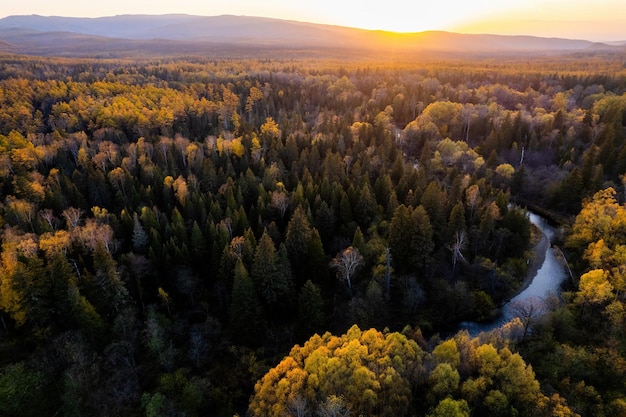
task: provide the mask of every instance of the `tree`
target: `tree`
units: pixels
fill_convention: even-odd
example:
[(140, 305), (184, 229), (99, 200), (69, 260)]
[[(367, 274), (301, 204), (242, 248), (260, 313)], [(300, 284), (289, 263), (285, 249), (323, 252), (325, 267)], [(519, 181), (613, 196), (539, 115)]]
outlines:
[(145, 344), (151, 354), (155, 356), (159, 365), (166, 369), (171, 370), (174, 365), (175, 357), (178, 353), (175, 347), (170, 332), (171, 322), (157, 312), (155, 308), (150, 308), (148, 311), (144, 331), (144, 338)]
[(325, 321), (324, 308), (324, 302), (319, 287), (310, 280), (307, 280), (303, 287), (301, 288), (298, 299), (298, 317), (300, 330), (300, 334), (309, 336), (315, 332), (321, 329)]
[(39, 416), (47, 414), (53, 406), (55, 408), (59, 405), (53, 403), (48, 392), (48, 385), (53, 381), (47, 381), (44, 373), (38, 370), (32, 368), (27, 364), (23, 362), (16, 362), (7, 365), (0, 369), (0, 414), (8, 416)]
[(465, 190), (466, 202), (467, 205), (470, 210), (470, 222), (473, 222), (475, 211), (476, 213), (476, 208), (480, 205), (481, 201), (480, 189), (477, 184), (473, 184)]
[(133, 234), (132, 236), (133, 248), (136, 252), (144, 254), (150, 243), (149, 237), (142, 226), (136, 213), (135, 213), (133, 217)]
[(455, 272), (457, 263), (460, 260), (464, 261), (465, 259), (462, 253), (462, 249), (463, 251), (467, 245), (467, 235), (465, 231), (462, 230), (455, 232), (453, 241), (449, 247), (452, 253), (453, 272)]
[(427, 417), (470, 417), (470, 410), (468, 405), (465, 400), (455, 400), (449, 397), (440, 401), (437, 405), (432, 411), (428, 413)]
[(389, 236), (389, 243), (395, 270), (400, 273), (406, 273), (411, 271), (411, 259), (413, 251), (411, 244), (411, 231), (412, 227), (409, 209), (402, 203), (395, 211), (390, 225)]
[(362, 254), (366, 254), (366, 245), (365, 238), (362, 232), (360, 227), (357, 227), (354, 233), (352, 241), (352, 246), (355, 248), (359, 249), (359, 250)]
[(318, 415), (321, 417), (349, 417), (351, 413), (349, 408), (346, 404), (342, 396), (330, 395), (326, 399), (320, 406), (318, 410)]
[(449, 217), (448, 226), (449, 231), (453, 235), (459, 232), (466, 230), (465, 209), (462, 203), (460, 202), (453, 207)]
[(272, 117), (267, 117), (265, 122), (261, 125), (260, 130), (260, 135), (264, 149), (267, 150), (277, 145), (281, 137), (282, 133), (280, 129), (277, 124)]
[(266, 304), (272, 305), (277, 303), (286, 301), (286, 296), (291, 292), (291, 286), (288, 278), (280, 267), (279, 256), (275, 248), (274, 243), (268, 233), (265, 230), (257, 245), (251, 270), (251, 276), (261, 296)]
[(255, 86), (250, 86), (249, 94), (246, 100), (246, 104), (244, 109), (248, 116), (248, 122), (250, 123), (252, 118), (252, 114), (256, 103), (263, 98), (263, 93), (260, 89)]
[(519, 317), (524, 326), (524, 332), (522, 338), (523, 340), (525, 338), (532, 323), (540, 316), (547, 312), (545, 302), (537, 297), (532, 297), (522, 300), (516, 300), (511, 302), (510, 307), (515, 316)]
[(329, 206), (325, 199), (315, 213), (314, 223), (317, 230), (319, 231), (323, 244), (327, 247), (335, 236), (336, 222), (336, 217), (333, 211)]
[(88, 288), (89, 290), (87, 294), (89, 298), (100, 312), (110, 317), (119, 311), (122, 306), (128, 301), (129, 294), (121, 278), (117, 264), (112, 255), (106, 249), (102, 243), (96, 245), (92, 255), (94, 268), (95, 272), (91, 278)]
[(363, 227), (367, 228), (374, 219), (377, 213), (378, 206), (375, 197), (371, 191), (371, 190), (367, 181), (361, 190), (358, 201), (354, 208), (354, 212), (355, 220)]
[(433, 240), (433, 231), (428, 214), (422, 205), (411, 211), (403, 204), (395, 210), (389, 229), (389, 242), (394, 268), (400, 274), (412, 273), (423, 270), (427, 266), (430, 261), (430, 256), (435, 247)]
[(433, 180), (428, 185), (424, 191), (421, 200), (421, 204), (428, 214), (429, 221), (433, 228), (434, 238), (438, 245), (445, 244), (445, 240), (446, 236), (445, 232), (446, 218), (446, 212), (444, 203), (446, 200), (445, 191), (441, 189), (441, 185), (437, 181)]
[(465, 216), (465, 209), (461, 201), (453, 207), (448, 224), (448, 228), (449, 232), (452, 236), (448, 247), (452, 253), (453, 272), (456, 271), (456, 267), (458, 260), (465, 260), (462, 252), (465, 248), (467, 244), (467, 238)]
[(581, 211), (576, 219), (572, 229), (572, 234), (569, 239), (571, 244), (582, 243), (590, 243), (606, 237), (607, 233), (609, 233), (612, 220), (618, 213), (620, 207), (615, 197), (617, 192), (614, 189), (609, 187), (594, 194), (593, 198), (585, 203)]
[(608, 272), (600, 269), (595, 269), (584, 274), (580, 277), (579, 288), (575, 299), (575, 303), (583, 306), (588, 305), (596, 305), (604, 303), (611, 298), (613, 294), (612, 292), (613, 288), (608, 279)]
[(225, 130), (228, 130), (230, 126), (230, 122), (232, 121), (235, 128), (238, 128), (238, 122), (236, 122), (238, 118), (237, 110), (240, 103), (239, 96), (232, 91), (229, 84), (229, 86), (222, 86), (222, 93), (223, 101), (221, 106), (219, 109), (220, 118), (222, 119), (223, 126)]
[(537, 406), (537, 400), (540, 395), (539, 382), (535, 379), (535, 375), (530, 365), (526, 364), (518, 353), (513, 353), (507, 348), (503, 348), (500, 353), (502, 360), (500, 369), (496, 373), (496, 378), (499, 383), (499, 390), (505, 395), (512, 407), (518, 408), (521, 412), (531, 410)]
[(289, 200), (285, 192), (281, 191), (273, 191), (271, 195), (272, 206), (278, 210), (281, 221), (284, 217), (287, 209), (289, 205)]
[(158, 148), (161, 153), (166, 169), (168, 168), (169, 161), (168, 161), (170, 153), (172, 149), (173, 144), (173, 140), (170, 138), (164, 136), (162, 137), (161, 137), (157, 145)]
[(285, 236), (285, 244), (289, 257), (290, 262), (298, 279), (305, 273), (304, 269), (306, 265), (306, 260), (308, 256), (309, 244), (311, 237), (311, 229), (304, 209), (300, 205), (294, 212), (288, 224)]
[(28, 242), (28, 237), (20, 236), (11, 236), (6, 230), (3, 237), (4, 241), (2, 245), (0, 276), (0, 308), (9, 314), (19, 328), (28, 324), (36, 328), (44, 329), (52, 323), (54, 304), (54, 300), (52, 292), (52, 283), (46, 276), (42, 260), (34, 256), (29, 256), (24, 251), (20, 250), (20, 243)]
[(39, 246), (41, 250), (45, 253), (47, 257), (52, 257), (53, 254), (60, 253), (66, 255), (71, 243), (71, 237), (69, 233), (65, 230), (59, 230), (53, 233), (48, 232), (41, 235), (39, 239)]
[(452, 367), (452, 365), (448, 363), (439, 363), (429, 375), (429, 381), (431, 385), (431, 391), (435, 398), (444, 398), (448, 396), (454, 396), (459, 387), (460, 380), (460, 376), (458, 371)]
[(358, 249), (350, 246), (340, 252), (339, 252), (335, 258), (331, 261), (331, 267), (338, 271), (339, 278), (346, 281), (350, 292), (352, 292), (352, 279), (357, 270), (361, 265), (363, 261), (363, 257), (360, 253)]
[(319, 233), (316, 228), (312, 228), (310, 238), (308, 244), (308, 255), (306, 261), (305, 272), (300, 281), (310, 279), (320, 283), (327, 274), (328, 270), (328, 259), (324, 251), (324, 247)]
[(336, 411), (349, 409), (352, 413), (375, 416), (407, 415), (411, 409), (412, 400), (411, 385), (418, 382), (416, 378), (422, 370), (422, 363), (425, 353), (414, 341), (399, 333), (384, 334), (373, 329), (364, 332), (354, 325), (347, 333), (339, 337), (327, 333), (322, 336), (314, 335), (302, 346), (295, 345), (289, 354), (275, 367), (269, 370), (255, 385), (255, 392), (250, 402), (249, 411), (253, 416), (282, 416), (293, 402), (306, 403), (310, 409), (330, 411), (328, 398), (336, 398), (331, 402), (342, 407), (331, 407)]
[(233, 341), (251, 346), (257, 346), (262, 344), (265, 331), (265, 326), (262, 308), (258, 301), (254, 285), (241, 259), (237, 259), (232, 290), (231, 301), (229, 311), (229, 326), (232, 333)]
[(427, 267), (431, 260), (431, 254), (435, 248), (435, 244), (433, 240), (434, 231), (428, 214), (424, 207), (420, 205), (412, 211), (410, 221), (410, 242), (413, 252), (410, 262), (415, 270), (423, 270)]

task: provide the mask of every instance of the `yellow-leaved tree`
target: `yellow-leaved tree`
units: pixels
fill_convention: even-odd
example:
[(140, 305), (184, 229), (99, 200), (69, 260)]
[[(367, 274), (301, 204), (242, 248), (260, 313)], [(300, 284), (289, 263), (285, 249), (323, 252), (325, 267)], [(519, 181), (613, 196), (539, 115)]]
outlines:
[[(257, 382), (248, 412), (253, 416), (277, 416), (350, 415), (385, 416), (424, 415), (435, 416), (508, 415), (558, 416), (572, 417), (577, 416), (558, 394), (548, 397), (541, 393), (539, 384), (530, 365), (526, 364), (520, 355), (513, 352), (501, 342), (499, 347), (484, 343), (462, 331), (451, 339), (441, 342), (430, 352), (423, 350), (426, 345), (419, 331), (408, 329), (402, 333), (380, 332), (374, 329), (362, 331), (355, 325), (342, 336), (335, 336), (329, 333), (313, 336), (303, 345), (293, 347), (289, 355)], [(337, 412), (329, 414), (331, 408)]]

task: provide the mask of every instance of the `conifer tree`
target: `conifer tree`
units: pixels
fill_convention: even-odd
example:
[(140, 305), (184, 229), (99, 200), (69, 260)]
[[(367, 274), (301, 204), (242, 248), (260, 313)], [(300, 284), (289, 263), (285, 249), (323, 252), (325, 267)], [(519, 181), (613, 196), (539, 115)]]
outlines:
[(284, 273), (280, 268), (279, 255), (269, 234), (265, 231), (259, 240), (255, 253), (251, 271), (251, 276), (259, 293), (266, 304), (271, 305), (280, 302), (284, 302), (286, 297), (291, 290), (290, 283)]
[(305, 212), (300, 205), (294, 212), (288, 224), (285, 239), (285, 244), (291, 265), (293, 269), (294, 275), (297, 282), (303, 282), (302, 278), (306, 273), (305, 269), (307, 265), (307, 259), (309, 251), (311, 239), (311, 229)]
[(256, 294), (253, 283), (241, 259), (238, 259), (235, 266), (234, 279), (229, 310), (229, 323), (232, 337), (235, 342), (251, 346), (260, 346), (263, 342), (265, 331), (265, 321), (263, 315), (263, 311)]

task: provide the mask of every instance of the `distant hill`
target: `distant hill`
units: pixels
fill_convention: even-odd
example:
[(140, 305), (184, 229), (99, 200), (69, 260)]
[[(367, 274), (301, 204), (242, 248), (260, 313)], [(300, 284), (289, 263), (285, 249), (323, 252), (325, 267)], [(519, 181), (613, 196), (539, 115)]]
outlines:
[(13, 50), (13, 46), (10, 44), (4, 41), (0, 41), (0, 52), (12, 52)]
[(580, 40), (526, 36), (473, 35), (436, 31), (400, 34), (267, 18), (225, 15), (211, 17), (173, 14), (169, 15), (125, 15), (96, 18), (46, 17), (37, 15), (25, 16), (10, 16), (0, 20), (0, 51), (9, 51), (29, 54), (94, 56), (138, 53), (189, 54), (217, 50), (228, 51), (227, 45), (244, 50), (251, 48), (286, 48), (321, 49), (328, 48), (356, 51), (417, 52), (432, 51), (474, 53), (505, 53), (624, 49), (619, 46)]

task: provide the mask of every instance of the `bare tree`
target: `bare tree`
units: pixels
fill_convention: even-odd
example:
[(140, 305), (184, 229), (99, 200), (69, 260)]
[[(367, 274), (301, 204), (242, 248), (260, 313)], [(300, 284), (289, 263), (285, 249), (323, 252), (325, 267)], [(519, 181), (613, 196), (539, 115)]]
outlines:
[(363, 258), (358, 249), (350, 246), (337, 254), (339, 255), (331, 261), (331, 266), (338, 271), (339, 277), (347, 282), (349, 290), (352, 291), (351, 282), (353, 276), (362, 263), (363, 262)]
[(298, 417), (304, 417), (311, 416), (311, 412), (308, 403), (307, 399), (302, 397), (301, 395), (297, 395), (288, 403), (287, 408), (287, 412), (289, 416)]
[(61, 212), (66, 221), (69, 229), (73, 229), (77, 227), (83, 213), (83, 210), (78, 208), (70, 207)]
[(346, 155), (343, 160), (343, 161), (345, 165), (345, 170), (346, 174), (350, 174), (349, 173), (352, 163), (354, 159), (351, 155)]
[(39, 216), (44, 220), (45, 220), (52, 230), (57, 230), (58, 226), (58, 219), (55, 217), (52, 209), (46, 208), (48, 209), (43, 209), (39, 211)]
[(289, 200), (286, 194), (282, 191), (275, 191), (271, 193), (272, 206), (276, 207), (280, 214), (281, 219), (283, 219), (289, 204)]
[(169, 153), (171, 149), (173, 144), (173, 140), (170, 138), (166, 137), (162, 136), (159, 141), (158, 145), (157, 145), (163, 157), (166, 167), (168, 167), (168, 153)]
[(189, 139), (183, 137), (177, 134), (174, 140), (174, 144), (177, 149), (178, 150), (184, 167), (186, 168), (187, 166), (187, 155), (186, 150), (190, 143)]
[(543, 315), (546, 311), (546, 304), (541, 298), (533, 296), (523, 300), (512, 301), (510, 307), (513, 314), (520, 319), (523, 325), (523, 331), (522, 340), (525, 338), (532, 323), (534, 323), (537, 318)]
[(209, 345), (207, 340), (207, 336), (206, 332), (201, 329), (200, 326), (195, 326), (191, 331), (189, 337), (189, 347), (188, 356), (195, 364), (196, 368), (200, 367), (202, 359), (208, 349)]
[(464, 255), (463, 257), (462, 251), (465, 247), (467, 243), (467, 236), (465, 231), (458, 231), (455, 233), (455, 237), (454, 241), (449, 248), (452, 252), (453, 273), (456, 269), (456, 265), (459, 260), (465, 260)]

